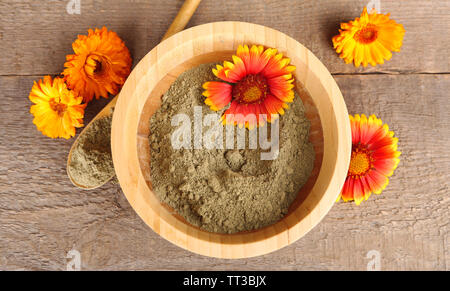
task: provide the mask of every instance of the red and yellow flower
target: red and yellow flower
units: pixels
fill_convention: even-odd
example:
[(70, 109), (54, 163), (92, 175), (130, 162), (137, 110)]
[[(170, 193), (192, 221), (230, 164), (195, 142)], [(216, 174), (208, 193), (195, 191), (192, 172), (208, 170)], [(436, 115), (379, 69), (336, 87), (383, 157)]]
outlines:
[(294, 98), (293, 84), (294, 80), (292, 73), (296, 68), (290, 64), (290, 59), (285, 57), (275, 49), (254, 45), (250, 48), (246, 45), (239, 45), (236, 55), (232, 55), (233, 62), (225, 61), (223, 65), (217, 65), (212, 73), (225, 82), (210, 81), (203, 84), (205, 102), (212, 110), (217, 111), (229, 106), (222, 116), (223, 123), (232, 124), (252, 129), (256, 126), (263, 125), (266, 121), (271, 122), (277, 118), (279, 114), (283, 115), (288, 103), (292, 102)]
[(85, 102), (90, 102), (95, 95), (97, 100), (100, 96), (107, 98), (109, 93), (116, 95), (130, 73), (132, 61), (129, 51), (125, 44), (115, 32), (109, 31), (104, 27), (101, 29), (89, 30), (87, 35), (79, 35), (77, 40), (72, 45), (75, 54), (67, 55), (67, 60), (63, 74), (69, 88), (75, 91), (75, 93), (83, 96)]
[(383, 125), (382, 120), (373, 115), (368, 118), (363, 114), (361, 116), (357, 114), (354, 117), (350, 115), (351, 128), (352, 134), (352, 152), (350, 165), (345, 183), (338, 199), (342, 198), (345, 201), (354, 201), (358, 205), (364, 200), (368, 199), (372, 192), (379, 194), (383, 191), (389, 182), (388, 177), (392, 175), (399, 162), (399, 157), (401, 153), (397, 150), (397, 145), (398, 139), (394, 137), (394, 132), (390, 131), (387, 124)]
[(369, 63), (373, 66), (379, 64), (383, 64), (385, 60), (391, 59), (392, 55), (391, 51), (399, 52), (401, 47), (405, 31), (402, 25), (389, 18), (390, 14), (379, 14), (375, 12), (368, 14), (365, 7), (360, 17), (347, 23), (341, 23), (340, 34), (332, 38), (333, 45), (340, 57), (347, 63), (353, 62), (357, 68), (362, 64), (365, 68)]
[(63, 138), (67, 139), (75, 135), (75, 128), (83, 126), (84, 110), (87, 104), (81, 104), (83, 98), (67, 88), (66, 84), (62, 78), (57, 78), (53, 79), (49, 76), (45, 76), (44, 79), (34, 83), (28, 98), (35, 104), (31, 106), (30, 113), (34, 115), (33, 122), (36, 126), (43, 134), (52, 138)]

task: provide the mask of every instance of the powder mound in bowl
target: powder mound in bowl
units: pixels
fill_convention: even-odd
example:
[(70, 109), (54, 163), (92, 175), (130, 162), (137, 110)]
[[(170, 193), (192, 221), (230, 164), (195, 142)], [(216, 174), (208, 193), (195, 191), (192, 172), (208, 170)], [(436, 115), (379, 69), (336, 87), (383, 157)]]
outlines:
[[(221, 233), (232, 233), (256, 229), (273, 224), (283, 217), (310, 175), (314, 164), (315, 154), (312, 144), (308, 141), (310, 124), (305, 115), (305, 111), (301, 100), (297, 95), (290, 107), (280, 119), (279, 126), (279, 154), (275, 160), (261, 160), (261, 153), (269, 151), (260, 148), (250, 149), (248, 142), (248, 129), (246, 136), (246, 149), (174, 149), (171, 142), (172, 134), (178, 127), (170, 125), (172, 118), (176, 115), (182, 113), (190, 117), (192, 128), (194, 127), (194, 106), (201, 106), (204, 116), (213, 113), (204, 103), (202, 84), (207, 81), (218, 80), (212, 73), (213, 64), (204, 64), (185, 72), (179, 76), (162, 98), (162, 107), (150, 118), (150, 137), (151, 159), (150, 163), (152, 187), (158, 199), (170, 206), (188, 222), (207, 231)], [(203, 133), (209, 129), (203, 125)], [(268, 132), (270, 136), (271, 125), (269, 124)], [(221, 115), (225, 109), (216, 113)]]
[(77, 184), (89, 187), (96, 187), (110, 179), (115, 174), (112, 159), (110, 138), (111, 140), (111, 129), (112, 115), (106, 117), (100, 118), (94, 121), (82, 136), (78, 140), (78, 142), (72, 153), (71, 160), (68, 170), (72, 178)]

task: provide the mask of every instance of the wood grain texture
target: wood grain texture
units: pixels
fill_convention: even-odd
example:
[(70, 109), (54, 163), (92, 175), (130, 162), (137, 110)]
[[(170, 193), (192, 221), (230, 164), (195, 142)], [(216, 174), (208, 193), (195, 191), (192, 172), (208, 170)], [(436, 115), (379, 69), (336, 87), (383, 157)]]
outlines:
[[(67, 252), (74, 248), (82, 253), (82, 269), (103, 270), (173, 270), (184, 269), (207, 270), (286, 270), (333, 269), (366, 270), (368, 250), (379, 250), (383, 270), (450, 270), (449, 209), (450, 154), (448, 149), (450, 123), (448, 94), (450, 87), (449, 64), (449, 30), (449, 0), (420, 1), (381, 0), (382, 12), (390, 12), (394, 19), (404, 24), (406, 31), (403, 49), (390, 62), (375, 68), (357, 69), (342, 62), (331, 48), (330, 37), (336, 33), (339, 22), (355, 18), (368, 1), (232, 0), (225, 1), (203, 0), (189, 26), (220, 20), (237, 20), (258, 23), (277, 29), (295, 38), (311, 50), (334, 74), (344, 96), (350, 113), (376, 113), (395, 130), (402, 153), (400, 164), (386, 190), (358, 207), (349, 203), (337, 203), (320, 224), (295, 244), (268, 255), (249, 259), (232, 261), (207, 258), (182, 250), (159, 237), (142, 222), (131, 208), (117, 185), (109, 184), (90, 192), (73, 188), (65, 173), (65, 162), (72, 140), (51, 140), (41, 135), (32, 123), (27, 97), (33, 82), (44, 74), (55, 74), (62, 71), (66, 53), (71, 53), (71, 41), (91, 27), (105, 25), (117, 31), (130, 47), (135, 63), (157, 44), (182, 4), (182, 0), (82, 0), (82, 15), (68, 15), (65, 9), (66, 1), (53, 0), (43, 1), (9, 0), (0, 3), (0, 270), (32, 269), (37, 270), (65, 270)], [(97, 100), (88, 106), (86, 118), (88, 122), (108, 101)], [(352, 75), (379, 72), (403, 75)], [(434, 75), (419, 73), (442, 73)]]
[[(204, 0), (189, 23), (188, 27), (214, 21), (244, 21), (264, 25), (281, 31), (297, 40), (311, 50), (327, 67), (333, 73), (352, 73), (387, 72), (391, 73), (432, 72), (449, 72), (450, 46), (450, 38), (445, 37), (450, 29), (450, 2), (446, 0), (411, 0), (405, 1), (381, 0), (382, 13), (390, 12), (393, 18), (404, 25), (406, 31), (402, 53), (395, 53), (391, 61), (381, 66), (357, 69), (344, 63), (332, 49), (331, 37), (337, 34), (340, 22), (351, 20), (358, 16), (370, 0), (342, 0), (338, 1), (320, 0), (264, 0), (230, 0), (226, 1)], [(65, 9), (68, 1), (58, 0), (35, 1), (23, 0), (0, 1), (0, 50), (2, 54), (0, 61), (0, 75), (24, 75), (57, 74), (62, 71), (66, 55), (72, 52), (71, 45), (77, 34), (85, 34), (88, 28), (105, 26), (116, 31), (126, 42), (136, 63), (159, 42), (182, 5), (183, 0), (81, 0), (81, 14), (68, 14)]]
[(201, 1), (202, 0), (185, 0), (174, 20), (172, 22), (167, 31), (164, 35), (162, 39), (163, 40), (164, 40), (169, 37), (178, 32), (182, 31), (186, 26), (190, 20), (199, 5)]
[[(296, 243), (266, 256), (233, 261), (208, 258), (188, 252), (169, 243), (157, 235), (140, 220), (125, 199), (118, 186), (109, 184), (92, 191), (85, 191), (74, 188), (65, 174), (65, 160), (71, 141), (51, 140), (40, 135), (32, 123), (32, 117), (28, 112), (30, 104), (26, 97), (35, 77), (0, 77), (0, 112), (1, 116), (0, 141), (0, 270), (30, 269), (66, 269), (66, 253), (74, 247), (82, 253), (82, 269), (120, 270), (125, 269), (157, 269), (236, 270), (240, 269), (257, 270), (341, 269), (366, 270), (368, 250), (378, 250), (381, 254), (382, 270), (448, 270), (450, 265), (449, 236), (450, 185), (449, 130), (450, 124), (448, 94), (450, 87), (450, 77), (446, 75), (373, 75), (369, 76), (340, 76), (336, 78), (348, 105), (350, 113), (375, 113), (391, 126), (399, 138), (399, 148), (402, 152), (401, 161), (387, 189), (379, 196), (374, 196), (358, 207), (351, 203), (337, 203), (319, 225)], [(88, 119), (101, 108), (100, 102), (94, 102), (88, 109)]]

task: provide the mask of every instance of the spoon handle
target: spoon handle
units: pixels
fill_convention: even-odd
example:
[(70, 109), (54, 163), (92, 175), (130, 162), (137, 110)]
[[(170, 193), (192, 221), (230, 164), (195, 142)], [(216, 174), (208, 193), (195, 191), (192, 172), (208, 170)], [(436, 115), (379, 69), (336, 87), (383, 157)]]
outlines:
[(174, 20), (165, 34), (162, 39), (163, 40), (184, 29), (185, 27), (188, 23), (197, 8), (201, 1), (202, 0), (185, 0), (184, 4), (183, 4)]
[[(178, 13), (165, 34), (161, 40), (162, 41), (179, 32), (183, 30), (189, 21), (192, 17), (201, 1), (202, 0), (186, 0), (183, 4)], [(111, 107), (114, 107), (119, 95), (118, 93), (111, 101)]]

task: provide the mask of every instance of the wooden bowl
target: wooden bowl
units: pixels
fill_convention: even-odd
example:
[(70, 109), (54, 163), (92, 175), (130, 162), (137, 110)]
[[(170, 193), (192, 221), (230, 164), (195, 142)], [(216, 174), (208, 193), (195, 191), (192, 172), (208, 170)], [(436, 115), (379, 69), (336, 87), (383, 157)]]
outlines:
[[(351, 137), (350, 124), (345, 103), (336, 82), (323, 64), (306, 48), (295, 40), (280, 32), (260, 25), (238, 22), (217, 22), (197, 26), (178, 33), (159, 44), (142, 59), (129, 76), (120, 94), (114, 113), (112, 127), (112, 152), (114, 165), (119, 182), (130, 204), (138, 214), (155, 232), (176, 245), (201, 255), (223, 258), (243, 258), (261, 255), (277, 250), (299, 239), (315, 226), (323, 218), (333, 205), (344, 183), (349, 165), (351, 149)], [(257, 44), (275, 48), (291, 59), (291, 63), (295, 66), (296, 89), (301, 97), (306, 108), (306, 115), (311, 122), (310, 138), (316, 151), (316, 161), (313, 173), (284, 218), (275, 224), (261, 229), (233, 234), (220, 234), (207, 232), (191, 225), (169, 207), (162, 204), (151, 190), (150, 173), (149, 120), (161, 104), (161, 97), (181, 73), (200, 64), (218, 61), (229, 60), (239, 44)]]

